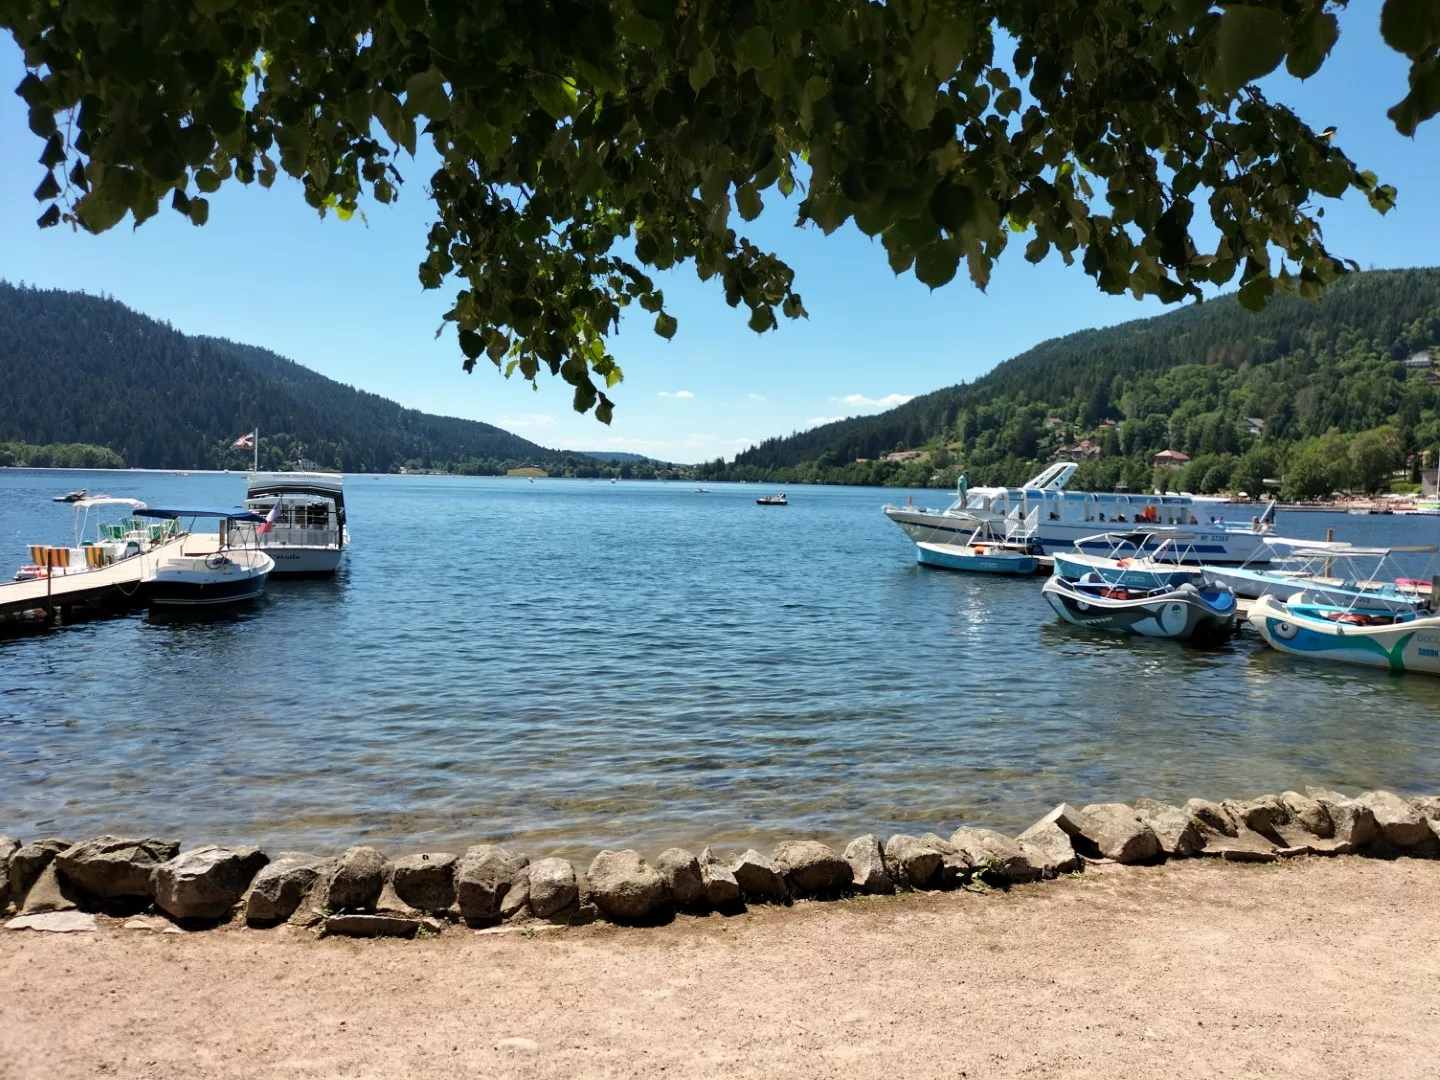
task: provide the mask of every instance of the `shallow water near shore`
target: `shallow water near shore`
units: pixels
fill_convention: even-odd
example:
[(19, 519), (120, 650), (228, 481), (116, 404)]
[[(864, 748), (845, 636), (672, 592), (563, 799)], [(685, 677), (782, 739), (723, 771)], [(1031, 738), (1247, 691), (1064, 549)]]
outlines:
[[(138, 614), (0, 642), (0, 832), (24, 837), (134, 832), (322, 851), (366, 841), (396, 854), (493, 840), (584, 859), (600, 847), (739, 846), (809, 835), (837, 843), (863, 832), (949, 831), (963, 822), (1017, 831), (1063, 798), (1072, 802), (1241, 795), (1318, 783), (1349, 789), (1432, 790), (1440, 764), (1440, 679), (1294, 660), (1269, 651), (1251, 634), (1213, 651), (1109, 637), (1059, 624), (1039, 594), (1040, 579), (989, 579), (917, 568), (911, 543), (878, 510), (905, 490), (795, 487), (785, 508), (755, 506), (760, 486), (626, 482), (353, 476), (346, 481), (353, 549), (335, 581), (273, 582), (253, 608), (201, 621)], [(231, 505), (244, 496), (242, 475), (0, 471), (0, 572), (7, 578), (32, 543), (69, 540), (70, 510), (49, 498), (75, 486), (148, 500)], [(1440, 537), (1440, 518), (1280, 514), (1282, 534), (1377, 544), (1428, 544)]]

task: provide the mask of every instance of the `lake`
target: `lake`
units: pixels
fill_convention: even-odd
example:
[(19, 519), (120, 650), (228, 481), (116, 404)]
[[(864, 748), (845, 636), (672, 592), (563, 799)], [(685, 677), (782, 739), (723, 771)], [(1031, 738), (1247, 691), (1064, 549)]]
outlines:
[[(369, 476), (346, 479), (352, 550), (335, 581), (273, 582), (253, 608), (200, 621), (138, 614), (0, 642), (0, 832), (23, 837), (137, 833), (325, 851), (364, 841), (396, 854), (490, 841), (587, 860), (599, 847), (756, 846), (807, 835), (838, 844), (864, 832), (949, 831), (964, 822), (1018, 831), (1057, 803), (1246, 795), (1308, 785), (1432, 792), (1440, 769), (1440, 680), (1285, 658), (1248, 634), (1217, 650), (1108, 637), (1059, 623), (1040, 595), (1041, 579), (995, 580), (916, 568), (912, 543), (878, 511), (905, 490), (792, 487), (788, 508), (755, 506), (766, 487), (673, 483)], [(148, 501), (233, 504), (244, 496), (241, 475), (0, 471), (0, 574), (27, 561), (26, 544), (70, 539), (71, 510), (49, 498), (75, 486)], [(1281, 534), (1369, 543), (1435, 543), (1440, 519), (1281, 513)], [(933, 506), (945, 493), (915, 494)]]

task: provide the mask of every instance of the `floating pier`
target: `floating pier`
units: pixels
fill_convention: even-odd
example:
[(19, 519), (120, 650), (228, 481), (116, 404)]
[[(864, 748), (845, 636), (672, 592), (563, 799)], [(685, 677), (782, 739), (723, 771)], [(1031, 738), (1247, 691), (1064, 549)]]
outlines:
[(107, 614), (115, 615), (144, 605), (143, 581), (160, 559), (176, 553), (185, 538), (176, 537), (147, 552), (101, 567), (74, 574), (59, 574), (23, 581), (0, 584), (0, 634)]

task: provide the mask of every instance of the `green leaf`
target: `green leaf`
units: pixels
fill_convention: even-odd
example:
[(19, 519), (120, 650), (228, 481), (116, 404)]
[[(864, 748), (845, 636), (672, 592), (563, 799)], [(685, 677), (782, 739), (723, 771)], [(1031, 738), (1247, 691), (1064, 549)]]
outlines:
[(405, 110), (410, 116), (424, 115), (432, 119), (443, 120), (450, 114), (450, 102), (446, 93), (444, 75), (436, 68), (432, 68), (410, 77), (406, 84)]
[(1390, 47), (1414, 59), (1418, 59), (1440, 43), (1440, 4), (1433, 0), (1385, 0), (1381, 13), (1381, 35)]
[(607, 398), (602, 395), (599, 405), (595, 408), (595, 416), (598, 421), (607, 425), (611, 424), (613, 413), (613, 403)]
[(460, 329), (458, 333), (459, 344), (465, 356), (472, 360), (478, 358), (484, 350), (484, 341), (480, 335), (470, 329)]
[(47, 172), (44, 179), (34, 192), (34, 196), (37, 201), (44, 201), (53, 199), (59, 195), (61, 190), (53, 172)]
[(942, 287), (953, 279), (957, 271), (959, 258), (959, 247), (951, 240), (942, 239), (928, 245), (917, 253), (915, 263), (915, 272), (917, 279), (932, 289)]
[(1217, 63), (1210, 82), (1223, 92), (1232, 92), (1274, 70), (1285, 55), (1289, 24), (1285, 15), (1275, 10), (1233, 3), (1224, 9), (1216, 33)]
[(190, 200), (187, 213), (192, 223), (197, 227), (205, 225), (208, 220), (208, 200), (198, 197)]
[(770, 67), (774, 60), (774, 45), (770, 30), (764, 26), (753, 26), (741, 36), (740, 47), (742, 57), (750, 67), (763, 70)]
[(37, 225), (41, 228), (47, 228), (58, 224), (61, 219), (61, 214), (58, 205), (51, 204), (37, 220)]
[(749, 328), (756, 333), (763, 333), (775, 328), (778, 325), (772, 310), (765, 306), (753, 308), (748, 323)]
[(619, 21), (619, 30), (623, 36), (651, 48), (657, 48), (661, 45), (662, 34), (661, 27), (656, 22), (637, 14), (630, 14)]
[(694, 62), (689, 69), (689, 81), (692, 88), (697, 93), (714, 78), (716, 71), (715, 57), (708, 47), (703, 47), (697, 54)]
[(547, 75), (540, 75), (530, 78), (530, 89), (532, 97), (550, 116), (561, 121), (573, 113), (576, 103), (576, 90), (572, 82)]
[(969, 187), (947, 179), (936, 186), (930, 198), (931, 213), (937, 223), (952, 232), (958, 232), (968, 224), (974, 215), (976, 204), (974, 191)]
[(196, 171), (194, 175), (194, 180), (198, 189), (206, 193), (213, 193), (219, 190), (221, 183), (220, 177), (212, 170), (208, 168), (203, 168)]
[(576, 384), (573, 400), (574, 410), (582, 414), (589, 411), (595, 404), (597, 397), (597, 390), (593, 383), (587, 378)]
[(1338, 37), (1338, 20), (1334, 14), (1323, 12), (1302, 22), (1296, 31), (1296, 42), (1286, 61), (1288, 73), (1303, 80), (1315, 74), (1329, 54)]
[(672, 316), (662, 312), (655, 317), (654, 332), (667, 340), (672, 339), (678, 328), (678, 321)]
[(1432, 57), (1413, 66), (1410, 77), (1410, 92), (1401, 102), (1386, 112), (1399, 132), (1406, 136), (1413, 136), (1419, 124), (1440, 113), (1440, 59)]
[(47, 168), (52, 168), (63, 163), (66, 158), (65, 144), (60, 134), (57, 132), (48, 138), (38, 162)]
[(395, 145), (404, 148), (413, 156), (415, 152), (416, 132), (414, 118), (406, 115), (399, 101), (391, 94), (383, 90), (376, 93), (375, 113), (385, 131)]
[(763, 200), (753, 184), (747, 183), (737, 188), (735, 195), (736, 204), (742, 218), (746, 221), (751, 221), (758, 217), (763, 208)]

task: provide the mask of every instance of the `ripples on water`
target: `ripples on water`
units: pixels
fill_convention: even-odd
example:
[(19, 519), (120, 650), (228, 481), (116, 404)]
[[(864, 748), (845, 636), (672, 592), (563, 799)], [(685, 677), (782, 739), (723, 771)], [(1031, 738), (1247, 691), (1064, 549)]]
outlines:
[[(1290, 660), (1247, 638), (1213, 651), (1107, 637), (1056, 623), (1034, 580), (993, 580), (916, 568), (911, 543), (877, 511), (903, 491), (796, 488), (788, 508), (755, 506), (756, 486), (720, 486), (703, 495), (682, 484), (358, 476), (346, 480), (354, 550), (334, 582), (275, 582), (254, 609), (206, 622), (133, 616), (0, 643), (0, 831), (26, 836), (131, 831), (324, 850), (366, 839), (395, 853), (493, 840), (584, 857), (601, 846), (744, 845), (806, 834), (837, 843), (865, 831), (948, 830), (963, 822), (1018, 830), (1057, 802), (1234, 795), (1313, 784), (1430, 791), (1440, 762), (1440, 680)], [(0, 573), (25, 560), (25, 544), (69, 537), (69, 511), (48, 496), (80, 484), (152, 501), (234, 502), (244, 494), (240, 476), (1, 472)], [(1319, 536), (1328, 524), (1355, 542), (1433, 542), (1438, 519), (1281, 515), (1286, 534)]]

